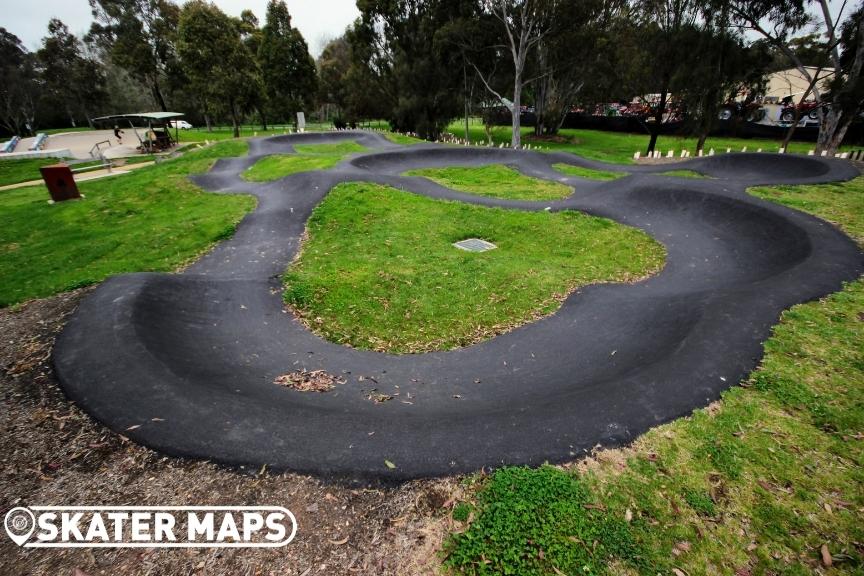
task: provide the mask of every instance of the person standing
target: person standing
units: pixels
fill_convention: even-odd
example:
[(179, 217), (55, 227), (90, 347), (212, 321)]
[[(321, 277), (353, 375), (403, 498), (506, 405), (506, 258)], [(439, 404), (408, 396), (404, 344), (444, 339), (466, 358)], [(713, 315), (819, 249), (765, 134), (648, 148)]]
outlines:
[(120, 126), (115, 125), (114, 130), (114, 134), (118, 141), (118, 145), (122, 145), (122, 135), (124, 132), (118, 127)]

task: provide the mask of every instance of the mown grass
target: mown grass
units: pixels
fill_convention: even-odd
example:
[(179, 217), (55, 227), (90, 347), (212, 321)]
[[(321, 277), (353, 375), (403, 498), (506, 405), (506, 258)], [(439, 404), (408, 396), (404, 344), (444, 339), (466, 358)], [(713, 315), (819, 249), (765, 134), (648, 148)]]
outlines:
[(60, 160), (53, 158), (32, 158), (30, 159), (20, 159), (14, 160), (0, 159), (0, 186), (40, 179), (41, 175), (39, 169), (43, 166), (59, 163)]
[[(574, 466), (536, 469), (511, 468), (469, 479), (477, 490), (472, 501), (459, 504), (472, 510), (471, 521), (459, 524), (465, 532), (452, 534), (444, 549), (446, 566), (458, 574), (772, 574), (861, 574), (864, 569), (864, 345), (864, 283), (861, 279), (822, 301), (798, 305), (786, 312), (766, 344), (762, 364), (745, 383), (724, 393), (720, 402), (642, 435), (631, 448), (598, 452), (597, 456)], [(851, 182), (816, 186), (757, 188), (752, 193), (833, 220), (864, 245), (864, 177)]]
[(113, 274), (138, 271), (173, 271), (199, 254), (215, 242), (231, 235), (241, 217), (255, 206), (251, 197), (206, 194), (186, 179), (189, 174), (206, 171), (217, 157), (244, 155), (247, 149), (245, 142), (225, 142), (118, 177), (80, 183), (79, 188), (86, 199), (49, 205), (47, 192), (42, 185), (0, 192), (0, 307), (98, 282)]
[(277, 155), (265, 157), (254, 164), (241, 175), (243, 179), (254, 182), (275, 180), (296, 173), (318, 170), (326, 170), (336, 165), (342, 160), (342, 156), (306, 156), (305, 155)]
[(841, 182), (808, 186), (792, 186), (758, 187), (750, 189), (749, 193), (764, 199), (780, 203), (795, 209), (814, 214), (837, 225), (852, 236), (864, 242), (864, 177), (860, 177), (848, 182)]
[(329, 169), (338, 164), (350, 154), (366, 151), (365, 147), (355, 142), (343, 142), (332, 144), (311, 144), (295, 146), (296, 154), (273, 155), (261, 159), (245, 171), (241, 176), (248, 181), (270, 181), (300, 172)]
[[(633, 162), (633, 156), (636, 151), (644, 152), (649, 141), (649, 135), (576, 129), (561, 129), (555, 139), (542, 138), (538, 139), (533, 137), (533, 127), (523, 127), (522, 132), (522, 142), (540, 146), (551, 151), (565, 151), (574, 153), (584, 157), (608, 162), (629, 164)], [(782, 141), (778, 140), (709, 137), (704, 146), (706, 151), (713, 147), (718, 154), (725, 153), (727, 148), (740, 152), (745, 145), (750, 152), (761, 148), (766, 152), (777, 152)], [(695, 155), (697, 139), (692, 137), (669, 136), (661, 135), (658, 141), (658, 149), (665, 151), (672, 149), (678, 151), (686, 149)], [(509, 146), (512, 132), (510, 126), (495, 126), (492, 131), (492, 141), (496, 146), (502, 143)], [(469, 128), (469, 138), (473, 143), (484, 144), (488, 141), (482, 125), (473, 118)], [(788, 153), (805, 153), (816, 146), (812, 143), (804, 142), (792, 142), (789, 146)], [(446, 129), (461, 138), (465, 135), (464, 120), (454, 121)]]
[(552, 167), (556, 170), (564, 174), (592, 180), (605, 181), (609, 181), (624, 177), (628, 175), (627, 173), (602, 170), (588, 168), (562, 163), (555, 163)]
[(680, 178), (701, 179), (705, 179), (710, 177), (695, 171), (691, 170), (680, 169), (682, 170), (671, 170), (659, 173), (658, 175), (676, 177)]
[[(55, 158), (30, 158), (32, 159), (9, 160), (0, 159), (0, 186), (43, 179), (39, 169), (43, 166), (66, 162), (74, 169), (100, 165), (103, 161), (78, 161), (70, 162)], [(156, 158), (152, 155), (144, 155), (112, 160), (118, 168), (121, 164), (125, 166), (152, 161)]]
[(446, 187), (467, 193), (504, 199), (525, 200), (552, 200), (565, 198), (573, 193), (573, 188), (560, 183), (529, 177), (510, 167), (498, 163), (479, 167), (452, 167), (419, 169), (408, 171), (405, 175), (425, 177)]
[[(285, 275), (285, 301), (297, 310), (315, 332), (332, 341), (357, 347), (401, 353), (453, 348), (470, 344), (554, 311), (563, 297), (578, 286), (593, 282), (634, 280), (659, 269), (664, 259), (664, 249), (642, 232), (606, 220), (572, 212), (554, 213), (518, 212), (429, 199), (384, 186), (364, 183), (338, 185), (312, 213), (302, 254)], [(475, 236), (495, 243), (499, 248), (483, 253), (470, 253), (456, 249), (451, 243)]]
[(317, 144), (293, 145), (296, 152), (300, 154), (315, 155), (333, 155), (344, 156), (349, 154), (366, 152), (367, 148), (356, 142), (349, 141), (330, 144)]
[(384, 132), (383, 135), (389, 140), (394, 143), (407, 146), (413, 144), (425, 142), (425, 140), (404, 134), (395, 132)]

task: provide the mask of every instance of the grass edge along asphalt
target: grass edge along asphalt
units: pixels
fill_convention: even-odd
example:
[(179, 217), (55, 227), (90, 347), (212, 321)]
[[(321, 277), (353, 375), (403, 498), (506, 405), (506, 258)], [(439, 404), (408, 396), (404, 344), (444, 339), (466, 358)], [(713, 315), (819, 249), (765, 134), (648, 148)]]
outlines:
[(277, 154), (264, 157), (251, 166), (240, 175), (243, 179), (253, 182), (262, 182), (274, 180), (297, 173), (318, 170), (326, 170), (338, 164), (351, 154), (360, 153), (368, 151), (366, 147), (352, 141), (329, 144), (311, 144), (294, 146), (296, 153), (290, 154)]
[(227, 141), (189, 152), (181, 157), (143, 168), (122, 176), (79, 183), (79, 189), (86, 198), (52, 205), (43, 185), (0, 191), (0, 306), (8, 306), (28, 299), (42, 297), (96, 283), (114, 274), (145, 271), (174, 271), (196, 258), (218, 241), (231, 236), (242, 217), (255, 207), (255, 199), (249, 196), (208, 194), (187, 180), (188, 175), (206, 171), (216, 159), (247, 154), (246, 141)]
[[(861, 569), (862, 483), (862, 360), (855, 344), (862, 341), (860, 311), (864, 309), (864, 288), (860, 279), (835, 295), (788, 310), (767, 344), (762, 365), (744, 386), (730, 389), (719, 403), (644, 434), (628, 449), (604, 451), (569, 467), (527, 472), (526, 493), (510, 494), (517, 486), (504, 475), (501, 489), (487, 497), (456, 503), (452, 515), (470, 543), (461, 542), (458, 535), (446, 546), (448, 567), (462, 573), (487, 573), (520, 566), (525, 574), (569, 572), (572, 565), (577, 573), (647, 573), (654, 567), (676, 568), (690, 574), (711, 572), (768, 573), (811, 573), (818, 566), (832, 574), (855, 573)], [(751, 192), (830, 219), (860, 240), (862, 236), (862, 184), (860, 179), (849, 183), (804, 187), (760, 188)], [(481, 520), (491, 507), (501, 511), (494, 518), (506, 523), (519, 511), (518, 522), (505, 525), (519, 530), (502, 542), (503, 552), (492, 557), (489, 536), (495, 522)], [(590, 532), (576, 530), (585, 513), (604, 515), (594, 523), (605, 531), (589, 542)], [(550, 510), (539, 537), (536, 511), (523, 506), (546, 493), (538, 510)], [(16, 203), (48, 200), (43, 188), (35, 198), (0, 195)], [(466, 478), (465, 483), (480, 490), (490, 481), (481, 475)], [(567, 526), (557, 522), (563, 511), (577, 512)], [(573, 543), (591, 557), (586, 561), (569, 547)], [(2, 243), (3, 256), (20, 247)], [(611, 534), (619, 534), (622, 546), (613, 547)], [(547, 535), (557, 545), (544, 549)], [(574, 525), (572, 534), (560, 530)], [(69, 289), (61, 283), (53, 291)]]
[[(864, 280), (857, 280), (831, 296), (788, 309), (766, 343), (764, 359), (747, 380), (723, 393), (721, 400), (686, 417), (652, 429), (626, 448), (599, 451), (569, 465), (536, 469), (504, 468), (487, 476), (479, 474), (464, 479), (471, 497), (455, 503), (450, 515), (456, 527), (442, 549), (445, 569), (456, 574), (677, 574), (860, 574), (864, 563), (864, 348)], [(864, 176), (850, 182), (810, 186), (761, 187), (749, 190), (752, 194), (827, 218), (864, 245)]]
[[(357, 182), (337, 185), (315, 209), (307, 222), (307, 235), (300, 255), (286, 271), (284, 298), (311, 330), (331, 341), (356, 347), (396, 353), (414, 353), (468, 346), (554, 312), (571, 292), (590, 283), (635, 281), (659, 270), (665, 261), (665, 248), (645, 233), (610, 220), (574, 212), (517, 211), (428, 198), (378, 184)], [(458, 250), (451, 244), (469, 238), (480, 238), (497, 244), (497, 248), (481, 254)]]

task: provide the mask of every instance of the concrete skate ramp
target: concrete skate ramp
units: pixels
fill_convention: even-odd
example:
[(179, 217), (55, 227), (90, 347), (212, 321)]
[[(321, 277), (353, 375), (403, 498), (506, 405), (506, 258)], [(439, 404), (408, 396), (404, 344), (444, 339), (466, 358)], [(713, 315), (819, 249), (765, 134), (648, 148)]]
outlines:
[[(236, 234), (181, 274), (131, 274), (112, 277), (84, 301), (56, 342), (53, 363), (69, 397), (110, 428), (166, 454), (360, 481), (397, 480), (470, 471), (507, 464), (537, 464), (570, 460), (597, 445), (625, 444), (649, 428), (701, 408), (756, 367), (773, 324), (786, 307), (833, 292), (862, 273), (862, 254), (851, 240), (823, 220), (746, 195), (744, 188), (754, 182), (823, 182), (853, 178), (858, 173), (846, 162), (824, 158), (734, 154), (661, 167), (699, 169), (716, 179), (695, 180), (658, 176), (654, 167), (609, 166), (568, 155), (426, 145), (398, 148), (375, 133), (343, 132), (253, 140), (250, 158), (224, 160), (195, 181), (214, 191), (256, 194), (259, 207), (240, 224)], [(351, 181), (381, 182), (427, 196), (525, 210), (579, 210), (643, 229), (667, 247), (667, 265), (655, 276), (636, 284), (602, 284), (580, 288), (551, 316), (479, 344), (454, 351), (412, 355), (390, 355), (344, 347), (318, 338), (283, 310), (280, 276), (296, 254), (308, 215), (334, 185)], [(503, 162), (527, 174), (568, 183), (575, 193), (557, 202), (515, 202), (458, 193), (421, 178), (400, 176), (407, 170), (420, 166), (478, 165)], [(339, 141), (353, 139), (373, 149), (328, 171), (296, 174), (271, 183), (246, 183), (237, 175), (265, 154), (290, 152), (296, 143)], [(348, 381), (326, 393), (303, 393), (273, 384), (275, 376), (296, 370), (325, 370)], [(550, 166), (559, 162), (630, 172), (630, 177), (603, 183), (562, 176)], [(397, 398), (379, 405), (367, 399), (371, 387)]]

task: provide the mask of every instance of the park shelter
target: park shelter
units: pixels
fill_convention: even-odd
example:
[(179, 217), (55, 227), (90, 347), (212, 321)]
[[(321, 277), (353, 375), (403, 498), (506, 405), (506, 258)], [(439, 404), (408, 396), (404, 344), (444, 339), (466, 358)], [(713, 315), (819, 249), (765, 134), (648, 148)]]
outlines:
[[(172, 112), (163, 112), (146, 112), (105, 116), (92, 119), (93, 122), (111, 122), (123, 128), (127, 122), (140, 143), (142, 152), (148, 153), (169, 148), (179, 142), (179, 133), (175, 125), (173, 139), (170, 132), (170, 121), (183, 117), (184, 113)], [(136, 121), (140, 127), (147, 126), (143, 139), (136, 127)]]

